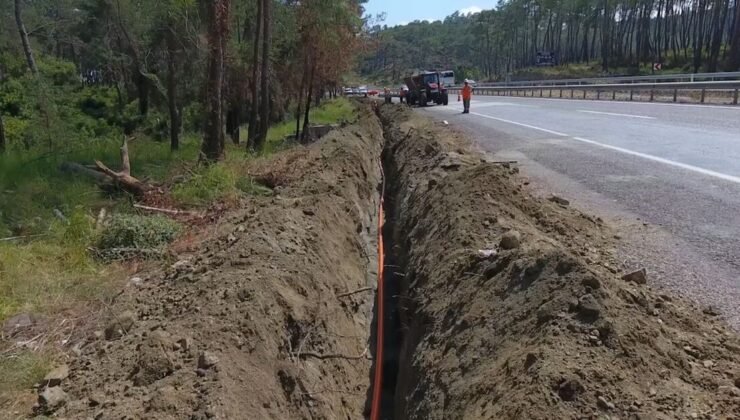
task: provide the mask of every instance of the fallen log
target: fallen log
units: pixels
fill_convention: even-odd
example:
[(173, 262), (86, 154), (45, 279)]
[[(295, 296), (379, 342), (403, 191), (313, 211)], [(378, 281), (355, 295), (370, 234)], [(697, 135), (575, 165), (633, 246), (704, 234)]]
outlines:
[(97, 170), (112, 179), (114, 183), (122, 189), (137, 196), (142, 194), (151, 189), (151, 186), (139, 180), (131, 175), (129, 152), (128, 151), (128, 141), (125, 137), (121, 149), (121, 153), (122, 167), (121, 171), (117, 172), (109, 168), (99, 160), (96, 160), (95, 163)]

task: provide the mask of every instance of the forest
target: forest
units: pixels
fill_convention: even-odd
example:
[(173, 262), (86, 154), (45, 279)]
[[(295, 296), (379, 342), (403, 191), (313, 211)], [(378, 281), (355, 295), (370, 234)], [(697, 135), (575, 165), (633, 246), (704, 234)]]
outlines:
[(408, 24), (390, 27), (382, 25), (382, 15), (371, 28), (372, 47), (361, 62), (361, 73), (372, 77), (396, 81), (406, 73), (418, 69), (455, 69), (459, 78), (469, 77), (478, 80), (497, 80), (535, 66), (538, 52), (553, 53), (561, 69), (551, 74), (580, 76), (579, 69), (587, 74), (635, 74), (651, 72), (653, 63), (661, 63), (665, 70), (680, 72), (697, 72), (734, 71), (740, 69), (740, 8), (737, 0), (503, 0), (496, 9), (469, 15), (454, 14), (439, 22), (415, 21)]
[[(354, 53), (363, 39), (362, 0), (10, 0), (0, 2), (0, 322), (4, 328), (23, 320), (46, 318), (49, 323), (56, 315), (98, 309), (122, 284), (134, 261), (166, 259), (165, 246), (190, 226), (172, 215), (197, 216), (197, 220), (252, 196), (271, 194), (271, 189), (248, 176), (245, 162), (261, 158), (304, 139), (313, 124), (337, 123), (353, 118), (353, 106), (345, 99), (336, 97), (344, 76), (356, 63)], [(0, 407), (14, 404), (16, 394), (38, 382), (58, 355), (58, 340), (26, 348), (2, 339), (0, 347), (7, 357), (0, 358)]]

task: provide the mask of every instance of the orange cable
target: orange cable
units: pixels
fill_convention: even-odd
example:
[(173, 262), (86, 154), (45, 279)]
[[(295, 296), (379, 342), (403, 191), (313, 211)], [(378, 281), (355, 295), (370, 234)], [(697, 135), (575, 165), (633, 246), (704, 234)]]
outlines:
[(378, 218), (378, 279), (377, 302), (377, 314), (376, 347), (375, 366), (371, 412), (370, 420), (381, 420), (381, 410), (382, 381), (383, 361), (384, 337), (384, 250), (383, 239), (384, 211), (385, 177), (381, 163), (380, 169), (382, 181), (382, 188), (379, 207)]

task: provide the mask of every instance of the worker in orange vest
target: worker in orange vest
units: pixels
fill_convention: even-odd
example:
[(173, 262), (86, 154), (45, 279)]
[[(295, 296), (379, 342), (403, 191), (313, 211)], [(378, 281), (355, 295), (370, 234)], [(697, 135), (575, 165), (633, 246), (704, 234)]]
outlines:
[(470, 111), (470, 104), (472, 96), (472, 92), (473, 90), (471, 86), (469, 84), (467, 80), (464, 82), (464, 86), (462, 90), (462, 96), (464, 108), (463, 114), (468, 114)]

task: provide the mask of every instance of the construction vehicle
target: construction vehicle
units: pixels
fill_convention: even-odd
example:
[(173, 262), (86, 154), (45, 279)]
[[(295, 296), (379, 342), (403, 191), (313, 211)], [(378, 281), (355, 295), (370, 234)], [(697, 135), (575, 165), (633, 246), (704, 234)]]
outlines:
[(406, 84), (409, 90), (406, 98), (409, 105), (418, 105), (423, 107), (427, 106), (430, 102), (439, 105), (448, 105), (449, 99), (448, 93), (446, 88), (440, 79), (440, 74), (437, 72), (423, 72), (405, 79)]

